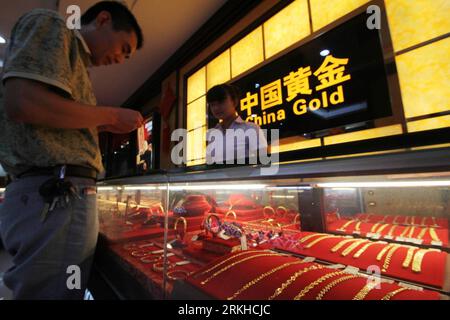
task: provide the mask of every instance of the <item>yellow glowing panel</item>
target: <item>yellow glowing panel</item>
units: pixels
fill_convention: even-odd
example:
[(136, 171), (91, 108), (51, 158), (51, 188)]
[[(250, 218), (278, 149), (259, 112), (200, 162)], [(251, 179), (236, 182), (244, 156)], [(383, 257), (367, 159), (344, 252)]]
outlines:
[(445, 115), (447, 116), (443, 116), (427, 119), (416, 121), (411, 122), (407, 123), (408, 132), (414, 132), (430, 130), (434, 129), (450, 127), (450, 115)]
[(412, 150), (423, 150), (439, 148), (445, 148), (450, 147), (450, 144), (439, 144), (435, 145), (428, 146), (414, 147), (410, 149)]
[(207, 65), (207, 88), (208, 90), (217, 84), (221, 84), (226, 82), (231, 79), (230, 62), (230, 50), (226, 50), (225, 52), (220, 55), (212, 61)]
[(321, 143), (320, 139), (314, 139), (310, 140), (296, 141), (285, 143), (280, 142), (282, 143), (277, 147), (271, 147), (271, 152), (273, 153), (277, 153), (295, 150), (311, 148), (316, 147), (320, 147)]
[(307, 0), (296, 0), (270, 19), (264, 24), (264, 35), (266, 59), (274, 55), (310, 34), (310, 29), (308, 7)]
[(340, 159), (345, 158), (360, 157), (377, 155), (386, 154), (390, 154), (404, 152), (409, 150), (404, 148), (402, 149), (388, 150), (384, 151), (380, 151), (364, 153), (351, 154), (338, 156), (326, 157), (325, 159), (329, 160), (332, 159)]
[(204, 159), (206, 155), (206, 126), (187, 133), (187, 159), (189, 163), (193, 160), (197, 160)]
[(311, 6), (311, 11), (313, 26), (313, 30), (315, 31), (325, 26), (341, 17), (359, 7), (368, 2), (368, 0), (310, 0)]
[(206, 99), (205, 97), (201, 97), (193, 102), (187, 106), (187, 131), (198, 128), (202, 126), (206, 125)]
[(369, 129), (356, 132), (347, 133), (333, 136), (325, 137), (324, 139), (325, 145), (337, 144), (342, 143), (363, 140), (395, 135), (403, 133), (401, 125), (393, 125), (379, 128)]
[(398, 72), (404, 109), (406, 118), (408, 118), (446, 111), (450, 110), (450, 85), (450, 74), (448, 64), (448, 59), (450, 52), (450, 37), (446, 39), (436, 42), (398, 56), (396, 58)]
[(450, 31), (450, 0), (385, 0), (386, 8), (392, 40), (395, 51), (399, 51), (447, 33)]
[(244, 72), (248, 70), (254, 66), (260, 63), (264, 60), (263, 48), (263, 44), (262, 27), (258, 27), (258, 28), (234, 45), (231, 48), (232, 77), (235, 77)]
[(188, 78), (187, 85), (187, 102), (189, 103), (198, 98), (201, 96), (206, 94), (206, 68), (204, 67), (198, 71)]

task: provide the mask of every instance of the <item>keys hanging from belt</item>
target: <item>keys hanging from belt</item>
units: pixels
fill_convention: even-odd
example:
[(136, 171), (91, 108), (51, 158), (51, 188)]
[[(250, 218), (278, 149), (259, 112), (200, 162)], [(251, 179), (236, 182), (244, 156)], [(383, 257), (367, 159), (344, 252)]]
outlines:
[(44, 200), (44, 207), (41, 214), (41, 221), (44, 222), (47, 218), (49, 213), (53, 211), (57, 207), (55, 206), (59, 205), (66, 208), (69, 204), (71, 199), (76, 198), (81, 199), (76, 188), (71, 181), (65, 181), (65, 175), (66, 167), (65, 165), (61, 167), (58, 177), (53, 177), (46, 181), (40, 186), (39, 191), (40, 194)]

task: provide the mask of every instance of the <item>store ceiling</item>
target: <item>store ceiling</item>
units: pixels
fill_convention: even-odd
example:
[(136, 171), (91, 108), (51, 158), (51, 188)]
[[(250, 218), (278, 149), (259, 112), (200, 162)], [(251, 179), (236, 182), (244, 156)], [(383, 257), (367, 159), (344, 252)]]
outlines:
[[(95, 68), (91, 70), (91, 74), (94, 88), (99, 104), (104, 105), (121, 105), (186, 41), (224, 4), (227, 0), (126, 0), (126, 2), (133, 11), (143, 29), (145, 40), (144, 48), (136, 53), (126, 64)], [(63, 15), (69, 5), (78, 4), (83, 12), (98, 0), (15, 0), (13, 1), (2, 1), (0, 13), (0, 35), (9, 36), (11, 29), (18, 18), (27, 11), (37, 7), (58, 9)], [(4, 56), (5, 45), (0, 44), (0, 61)]]

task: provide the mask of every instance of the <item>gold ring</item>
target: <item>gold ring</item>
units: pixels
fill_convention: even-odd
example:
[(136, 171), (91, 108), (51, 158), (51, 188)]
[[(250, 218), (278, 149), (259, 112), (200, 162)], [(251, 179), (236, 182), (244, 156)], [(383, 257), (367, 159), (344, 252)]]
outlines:
[(237, 220), (237, 216), (235, 212), (231, 210), (229, 211), (225, 214), (225, 219), (227, 219), (229, 215), (232, 215), (234, 218), (234, 220)]
[[(191, 273), (185, 270), (174, 270), (167, 272), (167, 278), (170, 280), (177, 281), (175, 280), (186, 279), (190, 274)], [(181, 276), (174, 276), (174, 274), (183, 275)]]
[[(154, 270), (152, 271), (159, 272), (163, 272), (164, 270), (164, 262), (160, 262), (153, 264), (152, 268)], [(173, 268), (175, 266), (169, 262), (169, 263), (165, 264), (167, 265), (167, 269)]]

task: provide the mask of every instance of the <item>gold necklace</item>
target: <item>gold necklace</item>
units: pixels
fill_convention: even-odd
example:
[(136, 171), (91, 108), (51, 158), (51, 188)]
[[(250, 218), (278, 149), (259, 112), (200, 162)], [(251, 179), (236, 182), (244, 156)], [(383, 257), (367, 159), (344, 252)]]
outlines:
[(409, 226), (407, 227), (406, 227), (404, 231), (401, 233), (400, 237), (402, 237), (403, 238), (407, 233), (410, 228)]
[(352, 275), (344, 275), (344, 276), (337, 279), (331, 282), (326, 286), (322, 289), (316, 297), (316, 300), (322, 300), (325, 294), (327, 293), (334, 287), (340, 283), (345, 281), (357, 278), (359, 278), (358, 276)]
[(389, 234), (387, 235), (392, 237), (393, 235), (393, 233), (397, 226), (395, 225), (393, 225), (389, 231), (388, 233)]
[(399, 216), (397, 215), (396, 215), (393, 220), (392, 223), (393, 224), (397, 224), (397, 222), (396, 222)]
[(357, 224), (355, 226), (355, 231), (360, 231), (360, 229), (361, 221), (357, 222)]
[(302, 264), (305, 262), (301, 261), (295, 261), (293, 262), (289, 262), (279, 266), (269, 271), (262, 274), (253, 280), (249, 282), (242, 287), (234, 293), (229, 297), (228, 296), (227, 300), (232, 300), (234, 299), (243, 292), (259, 282), (260, 281), (270, 275), (280, 270), (296, 264)]
[(345, 274), (341, 271), (336, 271), (327, 274), (319, 278), (311, 283), (301, 291), (294, 297), (294, 300), (300, 300), (310, 291), (318, 285), (328, 279), (338, 275), (342, 275)]
[(413, 215), (411, 218), (411, 222), (410, 223), (411, 225), (415, 225), (415, 218)]
[(358, 239), (350, 238), (352, 239), (348, 239), (342, 240), (331, 249), (331, 252), (335, 252), (339, 250), (341, 247), (350, 242), (353, 242), (357, 240)]
[(311, 234), (301, 238), (302, 239), (298, 240), (301, 243), (303, 243), (313, 237), (321, 235), (325, 235), (322, 233), (313, 233), (315, 234)]
[(371, 242), (366, 244), (354, 254), (353, 258), (358, 258), (371, 246), (375, 244), (378, 244), (378, 242)]
[(351, 300), (364, 300), (364, 299), (372, 289), (374, 289), (377, 285), (376, 283), (372, 282), (368, 283), (355, 295), (355, 297)]
[(417, 238), (417, 239), (422, 240), (428, 229), (427, 227), (423, 228), (422, 229)]
[(382, 272), (387, 272), (387, 270), (389, 267), (391, 260), (392, 257), (396, 250), (397, 250), (401, 247), (399, 246), (395, 245), (392, 247), (391, 248), (386, 256), (382, 269)]
[(427, 225), (425, 223), (425, 222), (427, 218), (428, 217), (423, 217), (420, 224), (423, 226)]
[(430, 228), (429, 230), (430, 236), (431, 236), (433, 241), (440, 242), (440, 240), (434, 228)]
[(272, 300), (278, 296), (288, 287), (300, 276), (310, 271), (315, 270), (323, 269), (325, 267), (321, 265), (314, 265), (309, 267), (308, 267), (296, 272), (278, 288), (274, 291), (274, 292), (268, 299), (268, 300)]
[(414, 226), (413, 225), (410, 229), (408, 236), (408, 238), (412, 238), (416, 227)]
[(201, 285), (204, 285), (217, 276), (231, 268), (237, 265), (247, 261), (253, 259), (261, 257), (277, 256), (281, 256), (278, 254), (257, 254), (259, 255), (254, 255), (240, 260), (232, 263), (217, 271), (212, 275), (206, 279), (201, 282)]
[(376, 232), (377, 233), (381, 233), (384, 229), (390, 225), (391, 224), (385, 224), (379, 228)]
[(404, 288), (400, 288), (395, 290), (391, 292), (390, 292), (384, 296), (381, 300), (389, 300), (393, 297), (399, 293), (410, 289)]
[(378, 254), (376, 258), (377, 261), (380, 261), (383, 257), (386, 252), (394, 245), (391, 244), (389, 244), (385, 246)]
[(342, 256), (346, 256), (350, 253), (357, 247), (361, 244), (367, 242), (368, 242), (368, 240), (362, 239), (356, 241), (346, 248), (341, 254)]
[(440, 252), (440, 250), (434, 249), (419, 249), (415, 254), (413, 259), (412, 270), (417, 273), (419, 273), (421, 272), (421, 268), (424, 257), (427, 253), (434, 251), (435, 252)]
[(418, 248), (413, 247), (409, 247), (407, 253), (407, 254), (402, 264), (403, 268), (408, 268), (412, 260), (413, 255), (414, 253)]
[(320, 237), (316, 239), (315, 239), (306, 245), (305, 248), (310, 248), (319, 242), (326, 239), (331, 238), (335, 238), (338, 236), (329, 235), (325, 235)]
[(380, 227), (380, 223), (376, 223), (376, 224), (372, 226), (371, 231), (371, 233), (375, 233), (376, 230), (379, 225)]
[(343, 232), (343, 230), (344, 232), (346, 227), (347, 227), (354, 222), (355, 222), (355, 220), (351, 220), (347, 222), (340, 228), (336, 230), (338, 230)]

